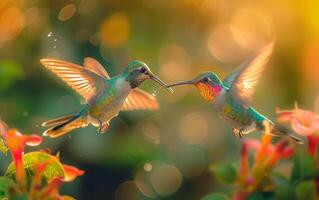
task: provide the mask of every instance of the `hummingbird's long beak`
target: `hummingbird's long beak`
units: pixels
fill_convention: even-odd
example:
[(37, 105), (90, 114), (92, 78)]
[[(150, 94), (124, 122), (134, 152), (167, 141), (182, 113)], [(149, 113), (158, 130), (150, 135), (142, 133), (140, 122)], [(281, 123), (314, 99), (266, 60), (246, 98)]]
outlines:
[(151, 79), (156, 82), (167, 90), (172, 93), (175, 91), (167, 85), (161, 80), (159, 78), (152, 74), (150, 74), (150, 79)]
[(184, 85), (189, 85), (189, 84), (193, 85), (194, 84), (194, 80), (187, 80), (189, 81), (185, 81), (174, 83), (173, 84), (166, 86), (170, 88), (175, 86)]

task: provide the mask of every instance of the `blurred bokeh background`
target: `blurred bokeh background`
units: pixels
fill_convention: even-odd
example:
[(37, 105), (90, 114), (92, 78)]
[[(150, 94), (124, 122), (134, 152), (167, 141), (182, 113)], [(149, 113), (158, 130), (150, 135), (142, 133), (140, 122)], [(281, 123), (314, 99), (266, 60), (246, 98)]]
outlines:
[[(82, 106), (79, 96), (55, 76), (40, 65), (39, 59), (48, 56), (67, 60), (80, 64), (86, 56), (94, 57), (103, 64), (111, 76), (120, 73), (126, 64), (133, 59), (139, 59), (145, 61), (157, 75), (167, 82), (191, 78), (199, 72), (205, 70), (211, 70), (223, 77), (259, 48), (272, 40), (276, 41), (275, 50), (267, 69), (258, 86), (253, 103), (256, 109), (274, 119), (276, 107), (291, 108), (296, 100), (302, 108), (319, 110), (319, 101), (317, 97), (319, 86), (319, 1), (311, 0), (304, 1), (276, 0), (263, 1), (241, 0), (185, 0), (181, 1), (157, 0), (17, 0), (0, 0), (0, 116), (5, 122), (25, 133), (40, 133), (44, 130), (39, 125), (43, 121), (66, 114), (77, 112)], [(57, 139), (46, 138), (41, 148), (51, 148), (53, 153), (59, 152), (63, 163), (74, 165), (86, 171), (85, 175), (73, 182), (62, 187), (62, 193), (69, 194), (79, 199), (110, 199), (129, 200), (152, 199), (198, 199), (209, 192), (226, 190), (209, 171), (209, 166), (215, 163), (233, 161), (238, 158), (240, 142), (234, 139), (228, 126), (220, 121), (209, 105), (201, 99), (193, 87), (176, 88), (174, 95), (160, 89), (151, 82), (146, 82), (142, 87), (151, 93), (156, 92), (162, 108), (156, 112), (139, 111), (121, 114), (111, 122), (111, 127), (105, 135), (99, 135), (94, 127), (77, 130), (68, 136)], [(11, 159), (0, 155), (1, 174)], [(247, 137), (258, 137), (256, 133)]]

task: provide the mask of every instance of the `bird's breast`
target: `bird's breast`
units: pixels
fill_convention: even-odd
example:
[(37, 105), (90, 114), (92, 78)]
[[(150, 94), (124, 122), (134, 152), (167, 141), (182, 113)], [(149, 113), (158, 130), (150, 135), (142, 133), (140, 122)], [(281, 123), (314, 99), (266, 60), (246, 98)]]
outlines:
[(104, 122), (109, 120), (118, 115), (122, 108), (122, 106), (131, 89), (131, 88), (128, 82), (126, 81), (117, 80), (102, 93), (97, 99), (93, 105), (91, 105), (89, 113), (91, 117), (98, 119)]

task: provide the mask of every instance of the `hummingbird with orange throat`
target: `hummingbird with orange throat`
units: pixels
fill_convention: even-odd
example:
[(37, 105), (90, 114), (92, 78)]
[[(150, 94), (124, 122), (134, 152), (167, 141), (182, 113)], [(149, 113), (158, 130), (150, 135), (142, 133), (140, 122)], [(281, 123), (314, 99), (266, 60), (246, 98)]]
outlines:
[(251, 106), (252, 98), (257, 83), (273, 51), (274, 44), (270, 43), (263, 48), (254, 56), (242, 64), (222, 81), (214, 72), (203, 72), (191, 80), (175, 83), (168, 86), (171, 87), (182, 85), (194, 85), (197, 89), (202, 97), (212, 105), (212, 107), (219, 115), (223, 119), (231, 126), (233, 134), (237, 137), (242, 137), (242, 136), (250, 133), (255, 130), (264, 130), (264, 121), (268, 122), (271, 126), (273, 135), (288, 135), (298, 142), (302, 141), (293, 135), (284, 127), (275, 123), (257, 111)]
[(159, 108), (159, 104), (154, 96), (138, 88), (145, 80), (152, 80), (168, 90), (172, 92), (174, 91), (153, 74), (148, 66), (143, 61), (134, 61), (130, 62), (122, 73), (114, 77), (110, 77), (102, 65), (95, 59), (86, 57), (83, 66), (78, 65), (67, 61), (49, 58), (41, 59), (40, 62), (48, 69), (59, 77), (78, 93), (82, 96), (85, 102), (85, 106), (77, 113), (57, 118), (43, 123), (42, 127), (51, 127), (42, 134), (54, 138), (61, 136), (75, 129), (88, 126), (89, 124), (98, 127), (99, 133), (104, 133), (108, 129), (110, 120), (118, 115), (120, 111), (143, 110), (155, 110)]

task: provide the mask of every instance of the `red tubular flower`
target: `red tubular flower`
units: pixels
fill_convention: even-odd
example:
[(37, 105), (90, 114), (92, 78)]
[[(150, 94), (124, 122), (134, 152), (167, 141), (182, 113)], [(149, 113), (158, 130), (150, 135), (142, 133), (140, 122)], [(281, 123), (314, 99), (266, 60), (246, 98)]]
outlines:
[(50, 161), (48, 160), (43, 162), (35, 164), (33, 168), (33, 173), (34, 173), (31, 184), (30, 189), (30, 197), (36, 199), (36, 197), (41, 188), (41, 186), (42, 176), (46, 168)]
[(42, 137), (41, 137), (37, 135), (24, 135), (20, 134), (17, 130), (13, 129), (8, 130), (4, 135), (6, 145), (10, 151), (14, 162), (16, 173), (15, 171), (16, 180), (20, 187), (20, 189), (25, 190), (26, 188), (26, 182), (25, 171), (22, 158), (23, 152), (25, 145), (31, 146), (35, 146), (39, 145), (42, 141)]
[[(289, 146), (289, 138), (283, 138), (278, 142), (274, 145), (271, 144), (271, 135), (267, 134), (263, 134), (261, 142), (255, 139), (244, 140), (241, 150), (240, 159), (239, 177), (238, 177), (240, 185), (243, 187), (233, 195), (233, 199), (239, 200), (243, 199), (257, 188), (261, 182), (268, 173), (267, 172), (282, 158), (290, 157), (294, 150), (292, 146)], [(248, 158), (248, 154), (251, 150), (256, 152), (255, 155), (255, 161), (252, 167), (249, 166)]]
[(60, 177), (56, 177), (49, 182), (47, 186), (40, 191), (37, 196), (40, 198), (38, 199), (51, 199), (49, 198), (58, 199), (64, 199), (62, 198), (61, 198), (58, 192), (58, 189), (63, 182), (68, 182), (73, 181), (76, 177), (84, 174), (84, 170), (80, 170), (72, 166), (67, 165), (63, 165), (65, 173), (65, 177), (64, 178)]
[(269, 168), (273, 167), (277, 162), (279, 160), (282, 158), (286, 157), (290, 157), (293, 153), (294, 150), (292, 146), (289, 146), (289, 140), (288, 138), (284, 138), (277, 142), (276, 144), (272, 151), (267, 160), (267, 162), (266, 166)]
[(245, 200), (247, 196), (247, 193), (244, 191), (238, 191), (234, 193), (232, 197), (232, 200)]
[(271, 138), (272, 138), (270, 134), (263, 134), (260, 147), (258, 148), (255, 156), (255, 165), (259, 165), (265, 158), (271, 150), (272, 149)]
[[(58, 196), (59, 196), (58, 193), (58, 188), (63, 182), (62, 178), (61, 177), (57, 177), (55, 178), (44, 188), (40, 191), (38, 195), (39, 197), (39, 199), (50, 199), (50, 197), (55, 196), (53, 195)], [(55, 198), (53, 199), (58, 199), (56, 198)]]
[(318, 144), (318, 140), (319, 138), (317, 138), (311, 135), (309, 135), (307, 136), (308, 144), (308, 150), (309, 154), (315, 157), (316, 157), (316, 153)]

